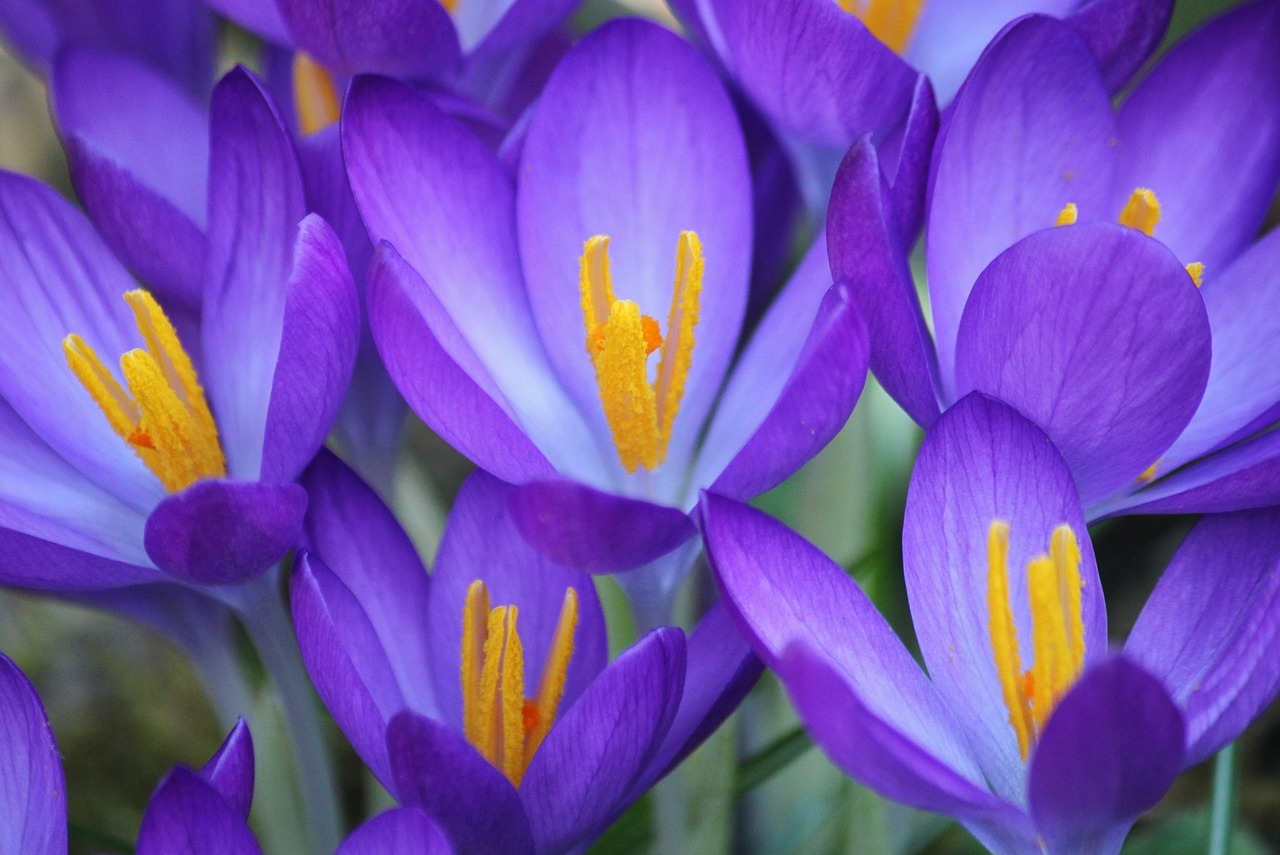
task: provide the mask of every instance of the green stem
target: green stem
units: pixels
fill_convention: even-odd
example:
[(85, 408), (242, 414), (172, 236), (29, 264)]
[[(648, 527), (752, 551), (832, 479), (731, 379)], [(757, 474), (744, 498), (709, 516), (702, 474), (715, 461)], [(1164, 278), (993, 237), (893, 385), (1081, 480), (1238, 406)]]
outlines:
[(1236, 744), (1232, 743), (1220, 751), (1215, 760), (1213, 778), (1213, 793), (1210, 812), (1210, 830), (1208, 848), (1209, 855), (1228, 855), (1232, 833), (1235, 796), (1235, 770)]

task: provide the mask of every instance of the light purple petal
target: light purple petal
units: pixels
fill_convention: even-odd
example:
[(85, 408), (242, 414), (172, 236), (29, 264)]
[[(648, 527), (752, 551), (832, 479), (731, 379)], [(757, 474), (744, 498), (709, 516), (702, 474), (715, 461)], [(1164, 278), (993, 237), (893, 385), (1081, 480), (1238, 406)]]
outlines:
[(1280, 64), (1275, 62), (1275, 46), (1280, 40), (1280, 8), (1272, 3), (1253, 3), (1218, 18), (1180, 43), (1154, 68), (1120, 109), (1117, 119), (1118, 155), (1113, 207), (1121, 205), (1136, 186), (1153, 189), (1162, 205), (1155, 237), (1168, 245), (1184, 263), (1203, 262), (1208, 276), (1223, 269), (1257, 234), (1280, 179)]
[(202, 480), (162, 501), (147, 519), (144, 543), (148, 554), (159, 568), (185, 581), (213, 585), (239, 583), (259, 575), (282, 558), (297, 541), (307, 501), (306, 492), (295, 484), (274, 485), (223, 480)]
[(4, 720), (3, 741), (0, 745), (0, 850), (35, 855), (64, 855), (67, 851), (67, 825), (64, 775), (54, 735), (35, 689), (17, 666), (5, 656), (0, 655), (0, 720)]
[(1280, 511), (1269, 510), (1204, 517), (1192, 531), (1171, 562), (1138, 619), (1124, 652), (1160, 679), (1183, 710), (1187, 721), (1187, 767), (1199, 762), (1234, 739), (1280, 689)]
[(1000, 398), (1043, 428), (1066, 459), (1086, 504), (1129, 485), (1167, 450), (1194, 414), (1209, 373), (1210, 332), (1202, 298), (1180, 263), (1163, 245), (1125, 227), (1110, 224), (1080, 225), (1045, 230), (1019, 241), (984, 270), (967, 305), (957, 341), (956, 383), (959, 394), (975, 390)]
[(420, 808), (445, 830), (455, 850), (462, 852), (487, 852), (532, 855), (534, 848), (528, 821), (517, 793), (506, 778), (465, 741), (461, 733), (443, 724), (411, 712), (403, 712), (392, 720), (387, 736), (388, 751), (392, 759), (395, 782), (394, 792), (402, 803)]
[(234, 810), (247, 821), (252, 801), (254, 784), (254, 752), (252, 739), (247, 722), (241, 717), (218, 750), (199, 772), (201, 778), (214, 787)]
[(928, 756), (930, 766), (948, 769), (948, 777), (965, 782), (969, 791), (986, 793), (986, 787), (966, 737), (932, 685), (871, 602), (843, 570), (798, 535), (759, 511), (712, 494), (704, 494), (701, 509), (709, 559), (724, 597), (740, 628), (768, 667), (778, 668), (790, 647), (800, 641), (836, 669), (842, 682), (868, 706), (868, 715), (889, 722), (914, 754)]
[(1031, 759), (1029, 774), (1030, 809), (1048, 851), (1109, 854), (1117, 853), (1125, 831), (1138, 815), (1151, 807), (1162, 797), (1182, 768), (1184, 725), (1181, 715), (1159, 680), (1121, 655), (1093, 665), (1054, 709)]
[[(607, 234), (614, 293), (618, 299), (633, 300), (667, 332), (678, 240), (681, 230), (698, 232), (706, 262), (692, 362), (668, 449), (666, 465), (650, 475), (653, 496), (671, 503), (687, 475), (683, 466), (690, 457), (736, 345), (746, 304), (752, 238), (751, 183), (741, 130), (728, 97), (713, 71), (690, 46), (654, 23), (619, 19), (594, 30), (571, 50), (553, 73), (532, 117), (521, 159), (517, 200), (520, 252), (533, 311), (553, 366), (606, 449), (612, 450), (592, 361), (584, 351), (584, 322), (579, 280), (584, 241)], [(612, 454), (606, 463), (616, 480), (624, 477), (620, 462)]]
[(386, 0), (372, 4), (361, 0), (275, 0), (281, 15), (298, 45), (326, 67), (344, 75), (368, 71), (403, 77), (420, 77), (427, 73), (448, 69), (458, 62), (460, 55), (457, 35), (449, 13), (441, 3), (421, 0)]
[(209, 237), (204, 307), (205, 385), (218, 423), (231, 477), (257, 479), (262, 467), (263, 443), (294, 257), (297, 226), (305, 214), (301, 178), (292, 144), (271, 101), (259, 81), (241, 67), (227, 73), (213, 93), (209, 201)]
[(1075, 203), (1084, 218), (1108, 218), (1111, 180), (1113, 122), (1110, 104), (1086, 45), (1068, 25), (1049, 18), (1030, 17), (1008, 29), (985, 53), (960, 92), (935, 146), (926, 234), (928, 283), (943, 383), (951, 390), (953, 355), (962, 312), (978, 275), (995, 257), (1020, 238), (1053, 224), (1066, 203)]
[(683, 631), (666, 626), (651, 632), (613, 661), (568, 711), (561, 714), (531, 762), (519, 791), (532, 827), (534, 840), (540, 852), (563, 852), (595, 836), (625, 809), (628, 793), (661, 743), (676, 714), (685, 681), (686, 653)]
[(164, 577), (152, 567), (125, 563), (51, 542), (16, 530), (0, 527), (0, 583), (38, 589), (63, 590), (87, 590), (156, 581)]
[(414, 808), (395, 808), (380, 814), (364, 823), (349, 836), (336, 851), (335, 855), (447, 855), (454, 855), (454, 850), (443, 831), (423, 812)]
[(1105, 84), (1111, 93), (1120, 90), (1141, 67), (1157, 48), (1168, 26), (1173, 8), (1173, 0), (1090, 0), (1065, 18), (1083, 37), (1097, 60)]
[(292, 271), (288, 281), (279, 354), (275, 367), (265, 429), (261, 479), (270, 482), (292, 481), (315, 455), (332, 428), (350, 381), (360, 337), (360, 304), (338, 236), (318, 215), (310, 214), (299, 224)]
[(291, 46), (293, 41), (275, 0), (203, 0), (206, 4), (228, 18), (256, 34), (281, 46)]
[(109, 425), (97, 403), (68, 368), (62, 342), (71, 333), (79, 334), (108, 366), (142, 342), (124, 294), (137, 285), (112, 256), (85, 219), (52, 190), (24, 176), (0, 172), (0, 256), (6, 260), (0, 268), (0, 351), (0, 395), (63, 458), (130, 506), (145, 513), (165, 495), (161, 485)]
[(452, 15), (465, 51), (482, 57), (497, 56), (533, 42), (562, 23), (578, 4), (576, 0), (468, 0), (459, 4)]
[(944, 413), (925, 437), (909, 486), (903, 530), (903, 557), (906, 586), (921, 652), (935, 686), (972, 738), (972, 744), (992, 789), (1015, 803), (1025, 803), (1025, 770), (995, 664), (990, 627), (988, 540), (991, 522), (999, 520), (1009, 523), (1008, 580), (1010, 607), (1025, 668), (1033, 663), (1032, 625), (1026, 569), (1031, 559), (1048, 553), (1054, 528), (1064, 523), (1074, 531), (1081, 552), (1082, 608), (1086, 663), (1105, 654), (1107, 647), (1106, 610), (1078, 494), (1066, 463), (1042, 431), (1005, 405), (979, 395), (970, 395)]
[(545, 480), (518, 486), (512, 493), (510, 507), (515, 524), (524, 539), (543, 555), (558, 563), (585, 573), (609, 573), (635, 569), (668, 554), (695, 535), (697, 529), (684, 512), (676, 508), (612, 494), (573, 481)]
[(518, 628), (524, 652), (524, 681), (526, 696), (532, 697), (539, 684), (567, 588), (574, 587), (578, 600), (578, 619), (561, 708), (563, 712), (594, 681), (609, 659), (603, 613), (591, 579), (542, 557), (522, 539), (509, 508), (514, 488), (483, 472), (475, 472), (462, 486), (449, 518), (436, 560), (430, 606), (426, 616), (432, 674), (442, 716), (460, 728), (463, 720), (460, 675), (463, 612), (468, 588), (476, 579), (484, 581), (492, 606), (515, 605), (519, 612)]
[(832, 274), (849, 282), (870, 331), (870, 367), (883, 387), (920, 424), (927, 427), (937, 418), (937, 358), (932, 337), (926, 325), (906, 258), (908, 249), (899, 230), (898, 219), (889, 200), (875, 150), (868, 138), (854, 143), (837, 173), (828, 212), (827, 238)]
[(261, 855), (261, 851), (243, 816), (223, 798), (215, 788), (190, 769), (176, 766), (162, 781), (149, 803), (140, 828), (137, 843), (137, 855)]

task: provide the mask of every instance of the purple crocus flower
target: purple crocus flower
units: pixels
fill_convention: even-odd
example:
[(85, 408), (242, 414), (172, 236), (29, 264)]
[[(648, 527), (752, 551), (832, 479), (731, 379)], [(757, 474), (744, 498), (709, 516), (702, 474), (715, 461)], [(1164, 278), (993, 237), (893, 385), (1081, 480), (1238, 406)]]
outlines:
[[(619, 19), (582, 38), (557, 68), (527, 122), (515, 181), (482, 144), (418, 93), (386, 78), (360, 77), (353, 83), (343, 120), (344, 150), (357, 202), (378, 248), (368, 284), (371, 325), (388, 370), (410, 405), (433, 429), (486, 470), (518, 486), (511, 499), (520, 530), (552, 559), (576, 568), (602, 572), (637, 567), (672, 551), (695, 532), (686, 515), (701, 485), (746, 498), (775, 485), (821, 448), (845, 420), (862, 386), (865, 333), (840, 284), (832, 288), (818, 251), (810, 254), (736, 359), (751, 263), (750, 185), (740, 127), (720, 82), (691, 47), (652, 23)], [(683, 565), (658, 583), (664, 598)]]
[(512, 487), (481, 471), (470, 476), (457, 498), (430, 577), (385, 505), (336, 458), (322, 454), (303, 480), (312, 499), (305, 528), (309, 549), (298, 554), (292, 587), (295, 624), (303, 655), (320, 695), (362, 758), (401, 804), (422, 809), (444, 828), (456, 849), (463, 852), (545, 853), (577, 851), (717, 727), (752, 686), (761, 669), (721, 607), (709, 612), (690, 636), (671, 626), (653, 630), (609, 663), (604, 618), (591, 579), (539, 556), (518, 535), (508, 509)]
[(832, 198), (827, 234), (833, 272), (852, 281), (872, 332), (872, 370), (916, 421), (928, 428), (940, 411), (973, 389), (1001, 398), (1045, 428), (1071, 466), (1091, 517), (1167, 497), (1151, 510), (1216, 510), (1272, 504), (1280, 497), (1257, 470), (1197, 493), (1189, 490), (1275, 455), (1267, 438), (1230, 452), (1235, 457), (1181, 472), (1140, 493), (1138, 488), (1273, 422), (1280, 389), (1261, 343), (1274, 334), (1271, 292), (1279, 239), (1271, 235), (1250, 248), (1280, 178), (1280, 71), (1271, 50), (1280, 34), (1280, 4), (1264, 0), (1240, 7), (1206, 25), (1165, 57), (1114, 113), (1087, 45), (1073, 29), (1054, 19), (1032, 16), (1011, 27), (986, 53), (960, 91), (939, 137), (933, 160), (926, 241), (932, 334), (923, 316), (871, 147), (857, 143), (845, 159)]
[[(337, 237), (319, 217), (304, 218), (301, 183), (292, 147), (270, 103), (251, 74), (237, 69), (220, 82), (213, 101), (207, 250), (198, 325), (179, 307), (170, 315), (128, 275), (84, 218), (51, 190), (19, 175), (0, 175), (0, 245), (3, 249), (0, 327), (11, 346), (0, 360), (0, 427), (3, 433), (3, 582), (42, 589), (83, 590), (176, 579), (198, 584), (238, 583), (264, 572), (295, 543), (307, 497), (293, 481), (323, 442), (346, 386), (358, 334), (358, 304)], [(107, 364), (121, 358), (123, 384)]]
[(1040, 429), (998, 401), (972, 393), (941, 416), (926, 436), (910, 483), (903, 534), (907, 594), (927, 676), (859, 588), (835, 563), (776, 521), (748, 507), (708, 494), (703, 509), (709, 555), (729, 607), (765, 662), (779, 673), (810, 733), (843, 770), (890, 798), (955, 817), (995, 853), (1116, 853), (1134, 819), (1162, 796), (1177, 774), (1232, 741), (1280, 690), (1280, 512), (1271, 510), (1205, 517), (1191, 532), (1159, 582), (1122, 651), (1108, 652), (1105, 607), (1080, 499), (1067, 463)]

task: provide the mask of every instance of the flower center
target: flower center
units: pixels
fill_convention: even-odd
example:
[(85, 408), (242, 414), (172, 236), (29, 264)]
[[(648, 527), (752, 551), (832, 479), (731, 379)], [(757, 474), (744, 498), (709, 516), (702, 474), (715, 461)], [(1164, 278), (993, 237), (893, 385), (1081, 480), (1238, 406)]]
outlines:
[(1075, 534), (1067, 524), (1058, 525), (1052, 533), (1049, 554), (1033, 558), (1026, 567), (1032, 625), (1033, 661), (1031, 669), (1023, 671), (1009, 589), (1008, 571), (1009, 523), (997, 519), (990, 524), (988, 540), (988, 602), (992, 648), (1003, 695), (1022, 758), (1026, 760), (1052, 710), (1083, 671), (1085, 648), (1082, 614), (1082, 580), (1079, 572), (1080, 552)]
[[(1161, 217), (1161, 207), (1155, 192), (1146, 188), (1136, 188), (1131, 195), (1122, 209), (1118, 219), (1119, 224), (1137, 230), (1150, 237), (1154, 236), (1155, 229)], [(1078, 206), (1074, 203), (1068, 203), (1059, 213), (1055, 222), (1056, 226), (1073, 225), (1078, 220)], [(1200, 262), (1194, 262), (1186, 265), (1186, 269), (1197, 288), (1201, 286), (1205, 265)]]
[(127, 389), (121, 386), (81, 336), (71, 333), (62, 343), (71, 370), (101, 408), (111, 426), (172, 494), (201, 479), (225, 477), (226, 465), (215, 424), (192, 363), (167, 316), (149, 293), (138, 288), (125, 294), (147, 349), (134, 349), (122, 355), (120, 362)]
[(902, 54), (909, 41), (924, 4), (925, 0), (836, 0), (843, 10), (859, 18), (870, 32), (896, 53)]
[(303, 51), (297, 51), (294, 56), (292, 71), (292, 79), (295, 109), (300, 130), (305, 135), (311, 135), (330, 126), (340, 118), (340, 102), (332, 76), (325, 67)]
[[(652, 471), (664, 462), (691, 363), (695, 328), (698, 320), (704, 263), (697, 233), (683, 230), (678, 240), (675, 282), (665, 341), (656, 320), (641, 313), (636, 302), (615, 299), (610, 275), (607, 236), (594, 236), (586, 242), (581, 260), (581, 297), (586, 333), (586, 349), (594, 367), (602, 405), (621, 463), (629, 474), (642, 465)], [(655, 381), (649, 381), (648, 356), (662, 350)]]
[(553, 724), (563, 694), (577, 620), (577, 593), (572, 587), (567, 589), (535, 697), (524, 696), (524, 654), (517, 628), (517, 609), (514, 605), (491, 608), (485, 583), (476, 579), (469, 588), (464, 606), (461, 648), (461, 675), (465, 734), (468, 741), (518, 788), (531, 760)]

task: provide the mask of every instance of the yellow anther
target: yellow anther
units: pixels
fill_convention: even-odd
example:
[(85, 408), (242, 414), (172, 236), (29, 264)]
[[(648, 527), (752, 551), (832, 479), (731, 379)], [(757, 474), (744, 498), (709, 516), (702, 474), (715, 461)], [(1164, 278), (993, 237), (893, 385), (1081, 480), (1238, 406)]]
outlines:
[(574, 649), (573, 641), (578, 620), (578, 601), (576, 591), (572, 588), (567, 588), (551, 645), (544, 663), (537, 696), (533, 701), (532, 710), (537, 715), (530, 715), (526, 720), (527, 735), (526, 746), (526, 757), (531, 758), (540, 746), (550, 729), (563, 696), (569, 663)]
[(483, 582), (476, 580), (469, 587), (464, 605), (461, 653), (462, 659), (461, 670), (464, 728), (465, 736), (472, 745), (479, 746), (484, 735), (480, 730), (482, 698), (482, 670), (485, 659), (484, 653), (490, 605), (487, 590)]
[(310, 135), (330, 126), (338, 120), (340, 115), (340, 102), (331, 74), (305, 52), (299, 51), (294, 56), (292, 74), (295, 108), (301, 133)]
[[(674, 422), (684, 391), (695, 343), (694, 330), (698, 322), (704, 264), (697, 234), (686, 230), (679, 235), (675, 280), (665, 341), (655, 320), (641, 313), (636, 303), (614, 297), (608, 255), (608, 236), (596, 236), (586, 241), (580, 265), (580, 288), (586, 335), (586, 348), (594, 366), (603, 409), (621, 462), (628, 473), (642, 466), (652, 471), (664, 462)], [(650, 383), (647, 357), (656, 350), (662, 350), (656, 380)]]
[(1137, 188), (1133, 192), (1121, 212), (1119, 218), (1120, 224), (1140, 231), (1148, 236), (1153, 236), (1155, 228), (1160, 219), (1161, 211), (1159, 202), (1154, 192), (1145, 188)]
[(841, 8), (861, 19), (868, 30), (892, 50), (900, 54), (905, 50), (924, 4), (924, 0), (837, 0)]
[(997, 520), (990, 524), (988, 536), (988, 605), (990, 616), (989, 626), (997, 674), (1000, 680), (1003, 698), (1010, 714), (1010, 722), (1014, 730), (1022, 757), (1026, 759), (1035, 738), (1028, 698), (1028, 686), (1023, 674), (1015, 624), (1010, 603), (1008, 573), (1009, 523)]
[(447, 11), (452, 14), (456, 10), (459, 0), (440, 0), (441, 4), (445, 9)]
[(71, 370), (101, 408), (110, 426), (135, 452), (169, 492), (178, 492), (200, 479), (222, 477), (226, 474), (225, 458), (219, 442), (217, 429), (192, 363), (168, 318), (149, 293), (136, 289), (125, 294), (146, 347), (127, 352), (121, 356), (121, 370), (128, 388), (127, 392), (78, 334), (69, 334), (62, 344)]
[(526, 768), (524, 749), (525, 736), (523, 711), (524, 695), (524, 670), (523, 649), (517, 628), (518, 609), (514, 605), (507, 607), (501, 670), (501, 717), (500, 768), (513, 785), (518, 786)]
[(1197, 288), (1202, 287), (1203, 277), (1205, 267), (1204, 263), (1200, 262), (1194, 262), (1186, 265), (1186, 270)]
[(1067, 203), (1058, 215), (1055, 221), (1055, 226), (1061, 226), (1075, 224), (1078, 219), (1078, 206), (1074, 203)]
[(1157, 460), (1141, 473), (1138, 476), (1136, 480), (1140, 483), (1144, 484), (1153, 481), (1157, 474), (1160, 460)]

